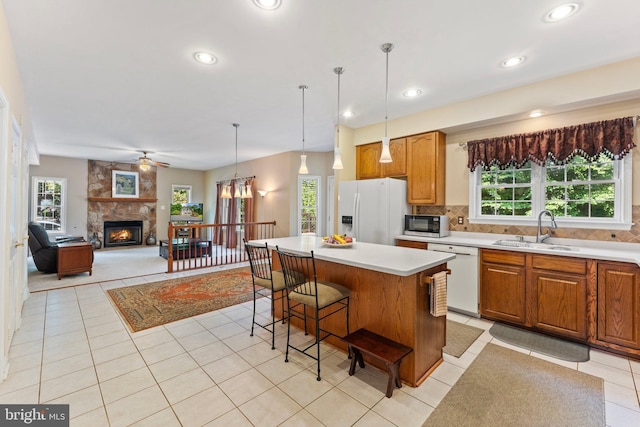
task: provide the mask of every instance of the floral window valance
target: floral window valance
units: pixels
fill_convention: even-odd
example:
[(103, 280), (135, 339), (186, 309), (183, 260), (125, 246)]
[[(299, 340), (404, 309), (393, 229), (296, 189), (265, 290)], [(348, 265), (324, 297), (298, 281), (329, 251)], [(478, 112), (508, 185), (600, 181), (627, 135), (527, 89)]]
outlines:
[(560, 128), (472, 141), (467, 143), (468, 153), (468, 168), (473, 172), (478, 166), (488, 170), (491, 166), (497, 166), (502, 169), (510, 167), (522, 167), (528, 160), (540, 165), (544, 165), (547, 160), (552, 160), (557, 164), (565, 164), (578, 154), (589, 161), (594, 161), (601, 153), (612, 159), (621, 159), (635, 147), (634, 140), (635, 117), (627, 117)]

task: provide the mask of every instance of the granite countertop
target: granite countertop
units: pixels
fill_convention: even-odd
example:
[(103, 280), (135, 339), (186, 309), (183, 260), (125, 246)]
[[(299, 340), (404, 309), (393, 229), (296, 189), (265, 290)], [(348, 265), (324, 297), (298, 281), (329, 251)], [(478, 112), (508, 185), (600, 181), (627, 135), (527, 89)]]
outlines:
[(567, 239), (549, 238), (542, 244), (535, 243), (535, 236), (525, 236), (524, 240), (529, 243), (530, 247), (517, 247), (496, 245), (495, 242), (499, 240), (517, 240), (516, 236), (510, 235), (483, 233), (451, 232), (451, 236), (436, 238), (402, 235), (394, 237), (400, 240), (445, 244), (520, 252), (526, 252), (593, 259), (626, 262), (634, 263), (640, 266), (640, 244), (634, 243), (624, 243), (589, 240)]
[(420, 251), (410, 248), (360, 242), (356, 242), (350, 247), (327, 247), (323, 242), (322, 238), (314, 236), (300, 236), (298, 237), (290, 237), (255, 240), (251, 242), (263, 244), (267, 242), (270, 248), (274, 249), (278, 246), (282, 250), (303, 254), (309, 254), (312, 250), (316, 259), (401, 276), (409, 276), (442, 264), (455, 258), (454, 254), (429, 251)]

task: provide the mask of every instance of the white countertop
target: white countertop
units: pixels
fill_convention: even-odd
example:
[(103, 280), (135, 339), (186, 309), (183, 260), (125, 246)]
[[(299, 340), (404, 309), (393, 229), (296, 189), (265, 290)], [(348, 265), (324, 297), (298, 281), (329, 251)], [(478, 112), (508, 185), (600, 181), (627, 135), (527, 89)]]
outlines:
[[(495, 245), (496, 240), (515, 240), (515, 236), (511, 235), (462, 232), (451, 232), (450, 236), (439, 238), (424, 237), (404, 235), (396, 236), (395, 239), (423, 242), (475, 247), (520, 252), (527, 252), (593, 259), (616, 261), (634, 263), (640, 266), (640, 244), (634, 243), (623, 243), (589, 240), (567, 239), (550, 238), (545, 240), (545, 244), (538, 244), (534, 247), (511, 247)], [(570, 251), (550, 249), (554, 246), (569, 246)], [(525, 236), (525, 241), (533, 243), (535, 240), (535, 236)]]
[(277, 245), (281, 250), (308, 255), (312, 250), (316, 259), (401, 276), (409, 276), (442, 264), (455, 258), (455, 254), (419, 250), (408, 248), (360, 242), (354, 242), (353, 246), (341, 248), (337, 247), (328, 247), (323, 244), (322, 238), (314, 236), (291, 237), (266, 239), (251, 241), (263, 244), (267, 242), (270, 248), (275, 249)]

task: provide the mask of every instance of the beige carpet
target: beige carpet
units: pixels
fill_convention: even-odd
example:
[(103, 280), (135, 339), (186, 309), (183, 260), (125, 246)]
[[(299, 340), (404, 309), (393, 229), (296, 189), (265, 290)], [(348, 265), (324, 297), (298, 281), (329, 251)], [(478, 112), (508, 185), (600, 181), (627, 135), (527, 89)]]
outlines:
[(605, 425), (604, 386), (601, 379), (493, 344), (488, 344), (469, 367), (425, 422), (422, 427), (447, 426), (466, 426), (483, 427), (506, 426), (552, 426), (601, 427)]
[(446, 324), (446, 345), (443, 349), (444, 352), (454, 357), (459, 358), (467, 349), (484, 331), (483, 329), (464, 324), (447, 319)]
[(28, 260), (28, 282), (29, 290), (33, 292), (86, 284), (161, 273), (165, 273), (167, 269), (167, 260), (159, 256), (159, 246), (143, 246), (132, 248), (117, 248), (101, 249), (94, 252), (94, 258), (92, 275), (90, 277), (88, 272), (69, 276), (63, 276), (61, 280), (57, 280), (57, 274), (44, 274), (38, 271), (30, 256)]

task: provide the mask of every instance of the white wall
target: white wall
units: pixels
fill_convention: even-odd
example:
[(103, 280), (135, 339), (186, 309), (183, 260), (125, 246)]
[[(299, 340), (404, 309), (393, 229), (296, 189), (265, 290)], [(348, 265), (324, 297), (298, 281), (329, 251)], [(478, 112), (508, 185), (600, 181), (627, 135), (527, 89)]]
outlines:
[(168, 238), (168, 225), (170, 218), (170, 206), (172, 199), (172, 185), (188, 185), (192, 186), (191, 199), (193, 203), (204, 203), (207, 197), (205, 190), (205, 178), (206, 174), (204, 171), (200, 171), (172, 168), (157, 168), (157, 179), (156, 183), (157, 189), (157, 203), (156, 220), (157, 240)]
[[(10, 177), (11, 165), (10, 145), (11, 137), (11, 122), (14, 118), (20, 127), (22, 135), (20, 150), (27, 145), (36, 143), (32, 128), (20, 76), (2, 3), (0, 1), (0, 91), (3, 96), (3, 101), (0, 107), (0, 120), (4, 119), (4, 125), (0, 126), (0, 310), (0, 383), (6, 377), (9, 368), (8, 355), (11, 340), (14, 330), (8, 316), (16, 316), (20, 319), (23, 299), (28, 297), (19, 292), (17, 300), (6, 296), (13, 294), (11, 290), (26, 288), (26, 276), (19, 276), (22, 283), (12, 283), (10, 273), (12, 268), (24, 269), (26, 267), (11, 265), (9, 255), (12, 250), (24, 252), (16, 258), (27, 260), (23, 256), (27, 249), (23, 246), (12, 248), (13, 242), (9, 238), (9, 224), (8, 220), (11, 206), (23, 206), (27, 195), (18, 189), (15, 201), (10, 199), (11, 192), (8, 186), (11, 181)], [(19, 234), (26, 233), (26, 220), (21, 220), (25, 227), (20, 226)], [(24, 176), (29, 172), (22, 169), (22, 164), (18, 172), (18, 177)]]
[[(297, 234), (297, 192), (298, 170), (300, 163), (300, 152), (287, 152), (237, 164), (238, 177), (256, 176), (256, 187), (253, 191), (255, 201), (256, 217), (258, 221), (276, 221), (275, 236), (279, 237)], [(232, 179), (235, 174), (235, 165), (228, 166), (206, 172), (206, 191), (205, 220), (210, 223), (214, 222), (216, 199), (216, 181)], [(321, 175), (322, 189), (322, 210), (321, 215), (326, 218), (326, 177), (333, 174), (332, 166), (333, 158), (333, 153), (323, 153), (307, 152), (307, 164), (310, 175)], [(257, 194), (258, 189), (267, 190), (268, 194), (263, 199)], [(324, 228), (325, 221), (319, 221)]]
[(32, 220), (31, 216), (32, 192), (32, 177), (37, 176), (60, 178), (66, 178), (67, 182), (66, 201), (66, 234), (85, 237), (88, 240), (90, 236), (87, 235), (87, 215), (88, 203), (87, 199), (88, 177), (88, 160), (53, 156), (47, 156), (41, 155), (39, 165), (31, 165), (29, 171), (29, 220)]

